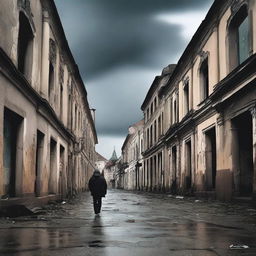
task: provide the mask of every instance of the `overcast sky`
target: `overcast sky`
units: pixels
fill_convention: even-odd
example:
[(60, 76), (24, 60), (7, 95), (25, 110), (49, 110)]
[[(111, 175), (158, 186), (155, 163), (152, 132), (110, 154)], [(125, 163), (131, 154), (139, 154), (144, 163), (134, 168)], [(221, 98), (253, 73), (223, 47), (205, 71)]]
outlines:
[(109, 159), (115, 146), (118, 156), (120, 156), (121, 147), (127, 133), (129, 126), (143, 118), (140, 107), (155, 76), (160, 74), (162, 69), (169, 64), (176, 63), (196, 30), (204, 18), (214, 0), (71, 0), (55, 0), (70, 47), (77, 63), (88, 93), (89, 106), (96, 109), (96, 126), (99, 142), (95, 149), (105, 157)]

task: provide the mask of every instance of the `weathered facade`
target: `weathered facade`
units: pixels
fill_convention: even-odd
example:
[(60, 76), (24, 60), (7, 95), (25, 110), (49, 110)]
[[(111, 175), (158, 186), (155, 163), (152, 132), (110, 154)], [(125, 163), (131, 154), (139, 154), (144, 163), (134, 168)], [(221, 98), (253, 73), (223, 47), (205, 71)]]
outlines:
[[(256, 191), (256, 159), (255, 142), (256, 136), (255, 132), (256, 82), (256, 73), (254, 68), (256, 57), (256, 29), (254, 25), (256, 20), (256, 0), (240, 1), (220, 1), (216, 0), (179, 61), (168, 83), (162, 90), (159, 96), (164, 99), (166, 108), (176, 113), (177, 118), (165, 112), (165, 126), (166, 131), (164, 139), (167, 146), (166, 173), (168, 181), (167, 188), (175, 188), (181, 192), (193, 192), (228, 200), (235, 196), (253, 196)], [(178, 109), (173, 109), (172, 98), (175, 91), (178, 101)]]
[(129, 132), (123, 144), (122, 149), (122, 155), (121, 160), (118, 167), (119, 167), (118, 172), (120, 183), (119, 188), (127, 189), (128, 190), (141, 189), (143, 177), (142, 174), (142, 165), (143, 161), (142, 157), (143, 145), (143, 134), (144, 120), (142, 120), (129, 127)]
[(115, 149), (114, 150), (111, 157), (107, 163), (106, 163), (104, 171), (104, 176), (106, 180), (109, 189), (110, 188), (116, 188), (116, 174), (118, 169), (117, 164), (118, 158)]
[[(166, 131), (166, 127), (164, 125), (164, 120), (167, 109), (162, 98), (158, 96), (162, 88), (166, 85), (169, 80), (172, 73), (175, 68), (175, 65), (170, 65), (163, 69), (161, 76), (156, 76), (150, 88), (142, 105), (141, 109), (143, 110), (145, 123), (144, 128), (144, 137), (143, 164), (142, 175), (141, 188), (144, 189), (153, 191), (156, 190), (165, 190), (166, 186), (166, 177), (164, 161), (166, 158), (166, 145), (164, 139), (164, 135)], [(176, 99), (175, 97), (172, 104), (176, 105)]]
[(144, 113), (145, 126), (144, 131), (144, 139), (143, 166), (140, 170), (143, 178), (140, 188), (147, 190), (163, 190), (175, 193), (193, 193), (211, 196), (224, 200), (229, 200), (238, 196), (256, 197), (256, 72), (255, 68), (256, 60), (256, 0), (215, 0), (206, 17), (198, 29), (182, 55), (176, 66), (169, 65), (172, 69), (168, 76), (164, 71), (161, 76), (156, 77), (141, 107)]
[[(0, 92), (0, 196), (5, 199), (12, 198), (12, 203), (21, 198), (29, 198), (38, 201), (58, 196), (65, 196), (69, 193), (73, 194), (86, 189), (88, 180), (93, 170), (95, 161), (95, 145), (97, 141), (97, 137), (87, 98), (87, 93), (68, 45), (57, 11), (54, 1), (50, 0), (10, 0), (1, 2), (0, 15), (0, 31), (2, 36), (0, 40)], [(0, 200), (0, 204), (6, 204), (9, 200)]]

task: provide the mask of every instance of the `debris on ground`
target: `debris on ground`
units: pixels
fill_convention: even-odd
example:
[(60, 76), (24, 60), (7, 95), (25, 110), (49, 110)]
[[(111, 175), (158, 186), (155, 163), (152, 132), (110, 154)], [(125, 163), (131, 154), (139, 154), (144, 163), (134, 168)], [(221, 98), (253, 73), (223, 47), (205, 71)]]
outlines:
[(184, 199), (184, 197), (182, 196), (177, 196), (174, 198), (179, 199)]
[(241, 244), (233, 245), (234, 244), (230, 245), (230, 249), (248, 249), (249, 247), (249, 246)]

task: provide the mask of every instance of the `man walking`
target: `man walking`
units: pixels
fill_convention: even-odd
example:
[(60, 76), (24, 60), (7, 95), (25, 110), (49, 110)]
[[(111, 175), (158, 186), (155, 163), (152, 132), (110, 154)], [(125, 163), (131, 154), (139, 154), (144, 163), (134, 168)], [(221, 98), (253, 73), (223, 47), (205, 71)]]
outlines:
[(93, 174), (89, 181), (89, 188), (93, 197), (94, 211), (98, 217), (101, 210), (102, 201), (102, 197), (106, 197), (105, 196), (107, 192), (107, 184), (105, 178), (101, 175), (100, 171), (96, 169)]

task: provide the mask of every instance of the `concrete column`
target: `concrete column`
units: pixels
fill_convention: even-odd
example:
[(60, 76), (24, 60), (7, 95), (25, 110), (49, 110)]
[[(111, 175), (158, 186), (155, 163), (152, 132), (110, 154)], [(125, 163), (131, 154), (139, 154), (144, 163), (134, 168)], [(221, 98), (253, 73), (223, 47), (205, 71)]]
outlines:
[(43, 34), (42, 43), (41, 70), (41, 81), (40, 92), (43, 97), (46, 98), (48, 97), (48, 87), (49, 67), (49, 46), (50, 32), (49, 19), (49, 15), (47, 11), (44, 11), (43, 14)]
[(253, 146), (253, 197), (256, 198), (256, 106), (255, 106), (251, 109), (252, 119), (252, 134), (253, 142), (252, 140)]

